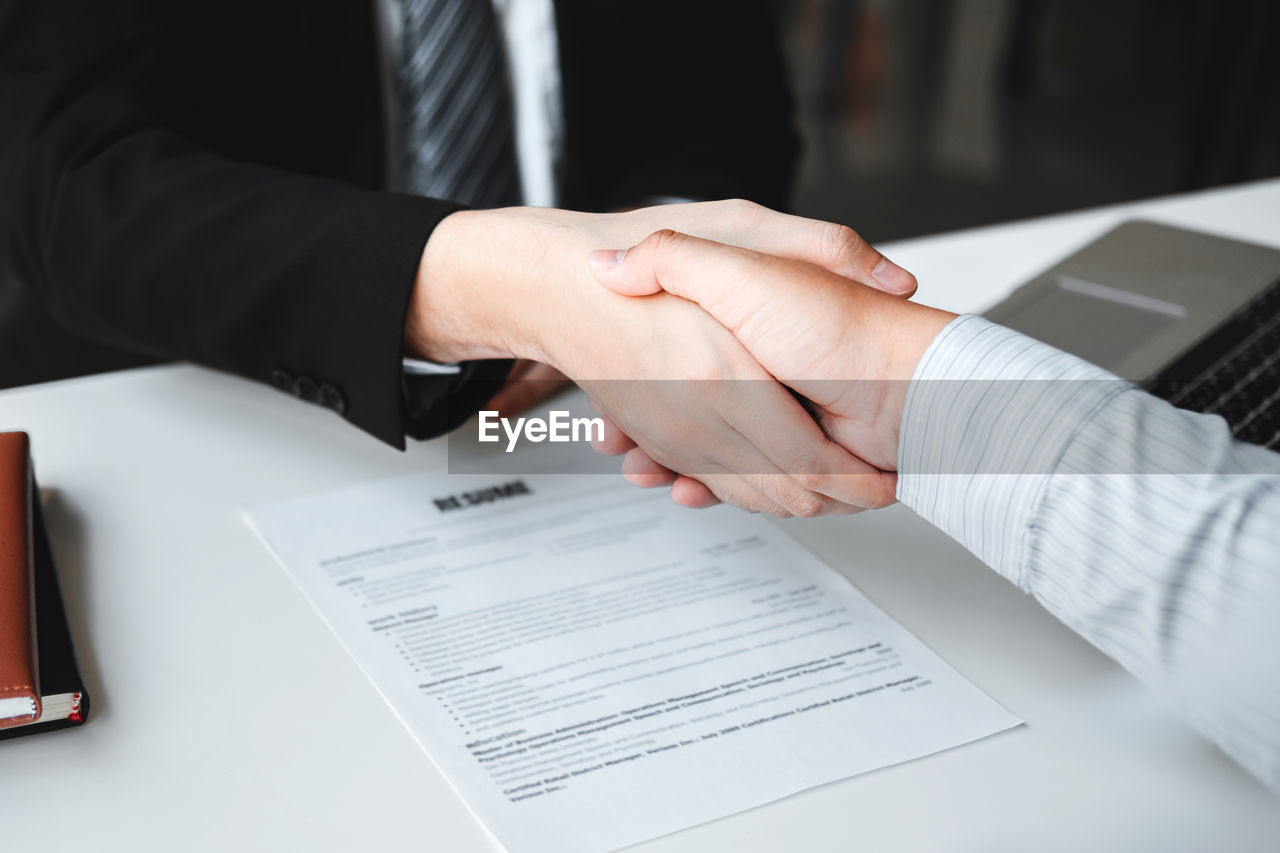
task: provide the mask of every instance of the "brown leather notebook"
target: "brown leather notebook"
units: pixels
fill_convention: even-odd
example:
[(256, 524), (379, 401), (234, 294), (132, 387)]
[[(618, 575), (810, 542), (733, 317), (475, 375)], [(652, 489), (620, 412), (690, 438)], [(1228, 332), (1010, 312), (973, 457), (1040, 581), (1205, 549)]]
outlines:
[(44, 521), (43, 507), (29, 455), (29, 441), (24, 433), (0, 433), (0, 740), (84, 724), (91, 704), (81, 676)]
[(32, 511), (33, 489), (28, 436), (21, 432), (0, 433), (0, 728), (24, 725), (39, 719), (41, 712), (41, 697), (38, 674), (34, 587), (34, 545)]

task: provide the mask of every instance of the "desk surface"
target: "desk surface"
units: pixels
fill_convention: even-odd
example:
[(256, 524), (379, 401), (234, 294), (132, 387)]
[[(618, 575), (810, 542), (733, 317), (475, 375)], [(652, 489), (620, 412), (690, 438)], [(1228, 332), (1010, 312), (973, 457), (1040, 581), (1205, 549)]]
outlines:
[[(239, 516), (242, 507), (444, 464), (442, 441), (417, 445), (401, 456), (326, 413), (256, 385), (191, 366), (136, 370), (0, 393), (0, 427), (29, 430), (42, 483), (59, 491), (49, 522), (94, 714), (82, 729), (0, 743), (0, 811), (5, 849), (190, 850), (371, 850), (491, 851), (497, 848)], [(1127, 675), (1026, 597), (908, 511), (899, 507), (858, 517), (789, 522), (785, 526), (1026, 723), (1026, 727), (941, 754), (836, 783), (635, 848), (656, 853), (724, 851), (885, 851), (1272, 850), (1280, 831), (1280, 803), (1180, 722)], [(1135, 215), (1280, 246), (1280, 180), (932, 237), (887, 246), (888, 253), (920, 276), (922, 300), (954, 310), (981, 310), (1041, 269), (1124, 219)]]

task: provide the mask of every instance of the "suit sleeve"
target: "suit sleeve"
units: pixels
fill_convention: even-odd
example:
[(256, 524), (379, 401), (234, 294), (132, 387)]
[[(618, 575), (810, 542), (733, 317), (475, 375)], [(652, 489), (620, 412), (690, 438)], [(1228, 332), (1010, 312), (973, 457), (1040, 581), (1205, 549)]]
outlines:
[(148, 107), (138, 91), (148, 57), (166, 35), (158, 4), (42, 2), (10, 3), (0, 14), (0, 101), (5, 107), (0, 133), (0, 248), (23, 285), (34, 289), (63, 326), (82, 338), (164, 359), (187, 360), (269, 383), (330, 408), (386, 443), (403, 448), (405, 434), (434, 435), (464, 420), (486, 377), (501, 378), (506, 363), (470, 364), (457, 376), (406, 380), (401, 369), (404, 320), (422, 249), (437, 222), (458, 208), (445, 202), (362, 189), (346, 183), (256, 163), (204, 146)]

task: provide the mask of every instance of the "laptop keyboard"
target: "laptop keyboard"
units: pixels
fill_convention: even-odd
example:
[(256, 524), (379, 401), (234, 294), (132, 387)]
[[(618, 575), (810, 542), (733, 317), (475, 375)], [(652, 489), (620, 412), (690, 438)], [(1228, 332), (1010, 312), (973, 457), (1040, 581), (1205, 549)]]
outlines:
[(1210, 336), (1147, 384), (1147, 390), (1181, 408), (1224, 416), (1237, 439), (1280, 450), (1280, 281), (1276, 281)]

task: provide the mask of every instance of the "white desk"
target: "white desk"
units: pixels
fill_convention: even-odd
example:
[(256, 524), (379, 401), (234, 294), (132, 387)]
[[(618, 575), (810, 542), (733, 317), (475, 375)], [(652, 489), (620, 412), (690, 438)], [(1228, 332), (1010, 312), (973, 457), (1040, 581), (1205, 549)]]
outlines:
[[(0, 427), (30, 430), (40, 478), (62, 495), (49, 520), (94, 713), (82, 729), (0, 743), (0, 848), (7, 850), (371, 850), (490, 851), (494, 845), (238, 515), (241, 507), (444, 463), (439, 442), (393, 452), (323, 411), (260, 386), (189, 366), (145, 369), (0, 393)], [(787, 523), (789, 528), (972, 679), (1029, 723), (1026, 727), (945, 753), (844, 781), (636, 848), (663, 853), (817, 851), (1275, 850), (1280, 836), (1280, 803), (1161, 707), (1134, 681), (1011, 586), (901, 507), (853, 518)], [(1280, 246), (1280, 180), (1236, 188), (916, 240), (888, 247), (890, 255), (920, 275), (922, 299), (955, 310), (982, 309), (1041, 268), (1133, 214)]]

